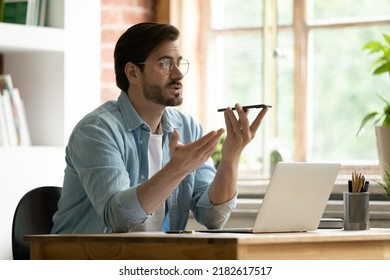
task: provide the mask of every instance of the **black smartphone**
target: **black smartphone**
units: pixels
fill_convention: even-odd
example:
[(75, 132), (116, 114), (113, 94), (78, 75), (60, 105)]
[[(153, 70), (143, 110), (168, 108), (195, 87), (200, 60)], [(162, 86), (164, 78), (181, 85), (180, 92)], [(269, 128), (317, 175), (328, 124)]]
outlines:
[[(272, 108), (272, 105), (260, 104), (255, 104), (257, 105), (252, 105), (242, 106), (243, 109), (246, 110), (257, 108), (266, 108), (264, 107)], [(222, 108), (217, 110), (218, 112), (222, 112), (226, 110), (228, 108)], [(236, 110), (235, 109), (234, 105), (233, 107), (231, 107), (232, 110)]]
[(164, 233), (171, 234), (193, 234), (196, 232), (193, 230), (169, 230)]

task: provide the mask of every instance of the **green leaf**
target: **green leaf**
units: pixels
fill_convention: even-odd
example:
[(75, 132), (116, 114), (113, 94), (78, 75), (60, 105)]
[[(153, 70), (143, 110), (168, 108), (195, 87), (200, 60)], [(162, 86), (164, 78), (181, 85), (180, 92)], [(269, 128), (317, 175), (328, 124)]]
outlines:
[(371, 66), (374, 70), (378, 68), (387, 63), (387, 61), (384, 57), (380, 57), (376, 59), (371, 65)]
[(390, 47), (386, 47), (384, 50), (384, 56), (382, 56), (388, 60), (389, 60), (390, 56)]
[(383, 73), (390, 72), (390, 63), (385, 63), (387, 64), (384, 64), (378, 67), (373, 71), (373, 75), (379, 75)]
[(370, 52), (370, 54), (377, 52), (382, 51), (382, 44), (380, 42), (376, 41), (373, 41), (366, 43), (363, 48), (363, 49), (371, 51)]
[(386, 100), (388, 99), (386, 99), (381, 95), (377, 93), (377, 95), (386, 105), (387, 103), (387, 105), (384, 110), (384, 111), (386, 114), (390, 113), (390, 103)]
[(358, 136), (360, 132), (363, 128), (365, 125), (366, 127), (367, 122), (374, 118), (378, 115), (378, 112), (372, 112), (368, 114), (363, 118), (363, 119), (359, 128), (356, 134), (356, 136)]
[(377, 184), (383, 188), (385, 192), (384, 194), (389, 200), (390, 198), (390, 169), (386, 162), (385, 172), (382, 176), (382, 180), (374, 180)]
[(382, 114), (378, 117), (377, 117), (373, 123), (373, 126), (377, 126), (384, 117), (386, 115)]
[(390, 125), (390, 117), (387, 116), (384, 120), (382, 124), (382, 126), (386, 126)]
[(390, 125), (390, 106), (388, 102), (386, 101), (388, 105), (384, 108), (384, 120), (382, 124), (382, 126), (385, 126)]
[(384, 38), (390, 47), (390, 36), (384, 33), (382, 34)]

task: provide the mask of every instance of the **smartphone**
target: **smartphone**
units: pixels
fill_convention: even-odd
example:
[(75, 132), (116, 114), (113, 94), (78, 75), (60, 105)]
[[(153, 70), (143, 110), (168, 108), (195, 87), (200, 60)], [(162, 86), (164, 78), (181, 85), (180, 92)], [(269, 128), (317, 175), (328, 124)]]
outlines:
[[(272, 108), (272, 105), (260, 104), (255, 104), (257, 105), (251, 105), (243, 106), (241, 107), (245, 110), (247, 110), (255, 108), (266, 108), (264, 107)], [(218, 112), (222, 112), (226, 110), (228, 108), (222, 108), (217, 110)], [(236, 110), (235, 109), (234, 105), (233, 107), (231, 107), (232, 110)]]
[(169, 230), (164, 233), (171, 234), (193, 234), (196, 232), (193, 230)]

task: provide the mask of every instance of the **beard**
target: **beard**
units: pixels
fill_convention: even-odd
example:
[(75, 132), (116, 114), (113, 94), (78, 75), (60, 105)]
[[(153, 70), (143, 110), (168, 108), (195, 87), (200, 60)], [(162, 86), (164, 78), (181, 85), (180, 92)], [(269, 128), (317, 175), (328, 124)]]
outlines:
[(170, 90), (169, 89), (169, 87), (176, 85), (178, 85), (182, 86), (181, 82), (177, 80), (174, 80), (167, 84), (164, 88), (156, 85), (150, 85), (145, 79), (143, 82), (143, 90), (145, 99), (146, 99), (153, 102), (153, 103), (165, 106), (178, 106), (182, 104), (183, 100), (181, 93), (180, 94), (176, 94), (171, 97), (168, 97), (164, 95), (164, 89)]

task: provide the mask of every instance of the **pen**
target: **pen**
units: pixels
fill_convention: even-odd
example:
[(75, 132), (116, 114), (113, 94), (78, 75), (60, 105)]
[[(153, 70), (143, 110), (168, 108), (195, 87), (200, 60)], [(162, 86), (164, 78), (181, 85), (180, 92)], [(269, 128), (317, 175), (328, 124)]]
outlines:
[(170, 231), (166, 231), (165, 233), (170, 234), (193, 234), (196, 232), (193, 230), (168, 230)]
[(365, 181), (363, 186), (361, 190), (361, 192), (368, 192), (369, 185), (369, 181)]
[[(254, 108), (266, 108), (264, 107), (272, 108), (272, 105), (261, 104), (258, 104), (254, 105), (250, 105), (244, 106), (242, 107), (245, 111), (246, 110)], [(222, 112), (226, 110), (228, 108), (222, 108), (217, 110), (218, 112)], [(232, 110), (236, 110), (235, 109), (234, 105), (233, 107), (231, 107)]]

